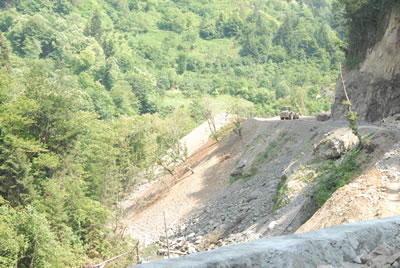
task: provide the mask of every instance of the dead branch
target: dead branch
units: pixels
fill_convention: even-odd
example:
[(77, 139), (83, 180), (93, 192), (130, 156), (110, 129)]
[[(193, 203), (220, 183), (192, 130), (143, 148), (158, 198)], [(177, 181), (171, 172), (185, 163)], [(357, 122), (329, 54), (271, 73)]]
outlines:
[(94, 265), (94, 267), (99, 267), (103, 268), (106, 264), (117, 259), (126, 255), (132, 252), (136, 249), (137, 257), (138, 264), (140, 261), (138, 248), (139, 246), (139, 240), (133, 250), (131, 250), (116, 256), (109, 259), (98, 264)]
[(117, 256), (111, 258), (105, 261), (104, 261), (101, 263), (94, 265), (94, 267), (104, 267), (105, 265), (106, 264), (117, 259), (130, 253), (132, 251), (127, 251), (129, 252), (126, 252)]
[[(169, 251), (169, 253), (180, 255), (186, 255), (187, 253), (179, 251)], [(163, 249), (159, 249), (157, 253), (160, 255), (164, 255), (164, 254), (168, 253), (168, 250)]]

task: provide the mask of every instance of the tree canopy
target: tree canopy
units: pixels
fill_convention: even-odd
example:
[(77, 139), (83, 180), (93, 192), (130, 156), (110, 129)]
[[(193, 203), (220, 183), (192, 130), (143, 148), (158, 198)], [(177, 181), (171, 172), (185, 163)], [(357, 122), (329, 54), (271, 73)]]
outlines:
[[(199, 1), (177, 0), (54, 0), (2, 0), (0, 4), (0, 267), (77, 267), (89, 262), (96, 262), (124, 252), (129, 247), (129, 239), (121, 237), (121, 227), (118, 223), (118, 204), (124, 196), (142, 180), (152, 179), (160, 167), (172, 173), (175, 165), (185, 157), (185, 149), (177, 145), (177, 141), (199, 123), (198, 111), (194, 110), (196, 100), (203, 98), (214, 99), (220, 98), (238, 114), (265, 116), (275, 116), (284, 104), (303, 114), (313, 114), (329, 109), (332, 100), (321, 91), (333, 90), (339, 64), (343, 59), (341, 33), (334, 21), (330, 1), (311, 0), (295, 1), (266, 0), (232, 1), (217, 0)], [(356, 9), (364, 10), (364, 4), (339, 0), (344, 5), (348, 19)], [(237, 105), (230, 104), (232, 98)]]

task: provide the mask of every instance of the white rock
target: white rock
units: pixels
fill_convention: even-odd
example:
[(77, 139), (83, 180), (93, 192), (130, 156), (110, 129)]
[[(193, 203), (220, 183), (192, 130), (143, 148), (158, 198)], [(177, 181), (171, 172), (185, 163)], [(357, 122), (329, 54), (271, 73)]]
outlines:
[(362, 264), (362, 262), (360, 256), (356, 256), (353, 260), (354, 263)]
[(193, 238), (195, 236), (195, 232), (194, 234), (193, 232), (189, 234), (188, 237), (189, 238)]
[(268, 226), (269, 230), (271, 231), (275, 228), (278, 223), (277, 221), (272, 221)]

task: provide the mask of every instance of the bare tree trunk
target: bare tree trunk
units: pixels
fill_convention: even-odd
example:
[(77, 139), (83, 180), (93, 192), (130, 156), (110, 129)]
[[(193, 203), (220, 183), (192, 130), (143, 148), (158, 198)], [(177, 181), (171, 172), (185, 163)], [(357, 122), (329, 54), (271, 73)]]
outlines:
[(139, 251), (139, 240), (136, 245), (136, 250), (137, 264), (141, 264), (142, 262), (140, 258)]
[(342, 103), (347, 107), (348, 111), (347, 120), (349, 121), (349, 125), (352, 130), (353, 134), (357, 137), (359, 142), (358, 144), (358, 148), (361, 149), (363, 146), (362, 137), (358, 130), (357, 121), (357, 116), (356, 112), (353, 112), (351, 108), (352, 104), (347, 93), (347, 92), (343, 76), (342, 71), (342, 66), (340, 66), (340, 74), (346, 99), (347, 99), (347, 105), (346, 103)]
[(166, 220), (165, 211), (163, 212), (164, 220), (164, 226), (166, 239), (167, 245), (167, 255), (169, 259), (170, 257), (169, 242), (167, 230)]
[(37, 242), (37, 238), (35, 235), (34, 240), (35, 242), (34, 247), (34, 251), (31, 261), (29, 268), (35, 267), (34, 266), (34, 259), (35, 259), (37, 255), (37, 251), (39, 244), (38, 240)]
[(348, 107), (348, 109), (350, 113), (352, 112), (351, 107), (351, 102), (348, 96), (344, 80), (342, 72), (342, 66), (340, 66), (340, 74), (343, 87), (345, 95), (345, 96), (347, 100), (350, 104)]

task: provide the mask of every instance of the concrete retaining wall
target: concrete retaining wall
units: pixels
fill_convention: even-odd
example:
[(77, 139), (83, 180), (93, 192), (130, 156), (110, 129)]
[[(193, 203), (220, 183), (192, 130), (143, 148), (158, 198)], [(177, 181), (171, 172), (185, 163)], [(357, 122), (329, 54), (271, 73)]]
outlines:
[(221, 248), (210, 251), (197, 253), (179, 258), (144, 264), (134, 267), (143, 267), (147, 268), (156, 267), (163, 267), (184, 268), (194, 267), (198, 268), (202, 267), (216, 267), (220, 268), (231, 267), (274, 267), (303, 268), (316, 267), (322, 264), (328, 264), (336, 266), (346, 262), (352, 262), (355, 257), (364, 254), (368, 253), (380, 245), (385, 244), (400, 248), (400, 216), (382, 219), (336, 226), (307, 233), (295, 235), (275, 237)]

